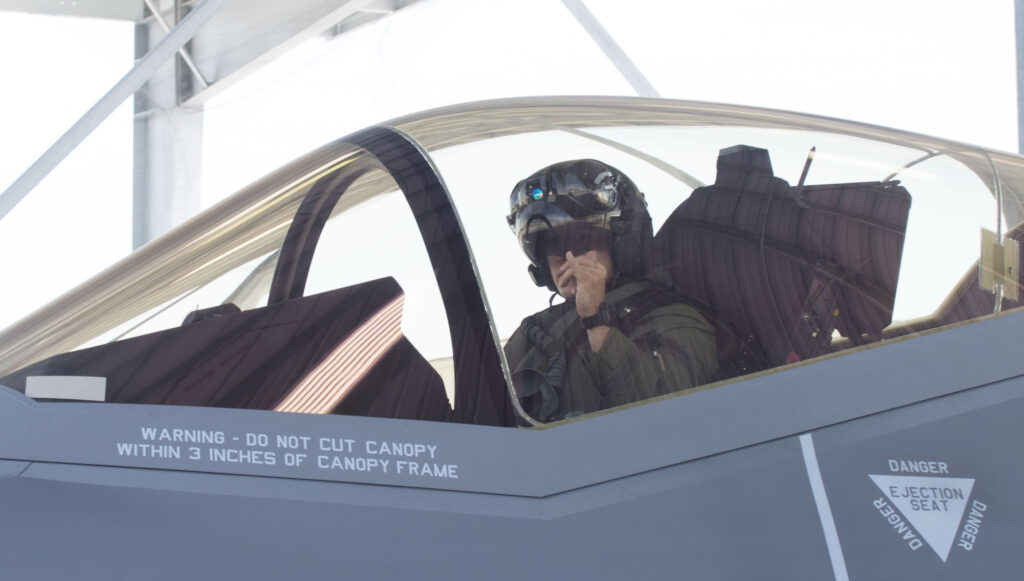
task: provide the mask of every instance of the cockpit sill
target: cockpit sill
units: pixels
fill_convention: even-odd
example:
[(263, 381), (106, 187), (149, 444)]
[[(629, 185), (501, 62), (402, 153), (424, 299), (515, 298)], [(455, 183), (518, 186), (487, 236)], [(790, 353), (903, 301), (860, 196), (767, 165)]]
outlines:
[[(753, 442), (776, 441), (873, 415), (880, 425), (871, 435), (905, 427), (906, 423), (885, 420), (913, 403), (915, 424), (946, 416), (951, 404), (962, 414), (1020, 396), (1024, 366), (1012, 348), (1024, 316), (1019, 308), (941, 330), (892, 341), (883, 349), (865, 345), (844, 357), (827, 356), (813, 365), (799, 363), (687, 394), (669, 396), (579, 418), (568, 419), (537, 430), (510, 430), (494, 427), (348, 416), (322, 416), (264, 411), (128, 404), (36, 402), (8, 388), (0, 388), (0, 459), (23, 466), (21, 472), (46, 478), (89, 479), (90, 467), (142, 468), (202, 474), (232, 474), (311, 481), (363, 483), (435, 490), (468, 491), (537, 498), (652, 471), (670, 469), (698, 459), (742, 448)], [(220, 434), (225, 446), (203, 444), (196, 459), (184, 444), (178, 457), (140, 455), (137, 446), (165, 429)], [(196, 484), (181, 480), (142, 481), (137, 486), (188, 489)], [(370, 459), (367, 451), (390, 463), (387, 470), (357, 467), (355, 457)], [(275, 453), (275, 463), (253, 462), (252, 450)], [(949, 352), (949, 345), (967, 345), (953, 357), (935, 357), (935, 352)], [(29, 471), (23, 462), (54, 467), (49, 472)], [(410, 473), (408, 462), (431, 463), (429, 468)], [(562, 453), (574, 441), (589, 444), (575, 447), (572, 457)], [(308, 455), (298, 460), (302, 440), (309, 442)], [(353, 458), (352, 468), (346, 470), (343, 457)], [(400, 474), (395, 467), (398, 461), (406, 462)], [(404, 446), (410, 456), (394, 454)]]
[[(933, 319), (929, 317), (899, 323), (886, 330), (885, 338), (879, 341), (861, 345), (854, 345), (850, 342), (841, 338), (835, 342), (836, 352), (767, 369), (740, 376), (710, 383), (673, 393), (663, 395), (554, 422), (524, 426), (528, 429), (541, 430), (550, 429), (620, 411), (644, 406), (658, 402), (680, 398), (701, 392), (716, 389), (733, 384), (759, 381), (767, 377), (782, 374), (828, 361), (864, 352), (886, 348), (898, 343), (907, 342), (967, 326), (981, 325), (990, 320), (1009, 317), (1008, 322), (1019, 319), (1024, 323), (1024, 306), (967, 320), (951, 323), (938, 327), (928, 325)], [(954, 393), (959, 390), (952, 390), (939, 396)], [(971, 389), (978, 386), (971, 386), (964, 389)], [(1024, 368), (1020, 372), (1024, 376)], [(765, 385), (765, 389), (773, 389)]]

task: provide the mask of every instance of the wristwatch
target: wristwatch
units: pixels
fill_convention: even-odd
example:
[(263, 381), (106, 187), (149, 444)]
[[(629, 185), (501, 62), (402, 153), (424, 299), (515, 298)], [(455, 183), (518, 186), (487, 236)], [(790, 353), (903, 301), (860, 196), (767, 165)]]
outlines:
[(596, 314), (589, 316), (580, 318), (583, 328), (588, 330), (600, 326), (614, 326), (614, 319), (612, 311), (606, 303), (601, 303)]

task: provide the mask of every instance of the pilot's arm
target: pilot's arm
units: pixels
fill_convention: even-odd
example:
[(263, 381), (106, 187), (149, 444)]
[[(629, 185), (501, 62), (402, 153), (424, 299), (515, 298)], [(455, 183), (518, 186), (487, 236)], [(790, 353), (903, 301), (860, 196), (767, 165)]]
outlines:
[(654, 309), (629, 331), (629, 337), (613, 325), (608, 331), (598, 352), (581, 353), (583, 362), (601, 400), (600, 409), (612, 407), (694, 387), (708, 382), (717, 369), (716, 343), (713, 327), (694, 309), (681, 302)]
[[(615, 316), (609, 311), (619, 308), (605, 304), (613, 298), (607, 295), (609, 279), (613, 276), (611, 255), (608, 251), (596, 250), (577, 256), (569, 251), (553, 273), (559, 290), (573, 298), (576, 311), (584, 325), (589, 351), (584, 349), (580, 355), (591, 381), (595, 383), (598, 410), (688, 388), (705, 383), (716, 370), (717, 362), (713, 329), (697, 311), (679, 301), (650, 310), (638, 323), (628, 325), (627, 334), (615, 326)], [(590, 401), (584, 407), (592, 407), (596, 402)], [(639, 282), (631, 287), (643, 287)]]
[[(560, 305), (537, 315), (526, 318), (505, 347), (516, 390), (528, 414), (542, 421), (550, 421), (596, 411), (700, 385), (709, 381), (717, 366), (716, 346), (713, 328), (697, 311), (682, 303), (671, 303), (652, 310), (634, 324), (609, 326), (599, 351), (593, 351), (577, 318), (569, 314), (572, 304)], [(574, 351), (569, 356), (564, 350)]]

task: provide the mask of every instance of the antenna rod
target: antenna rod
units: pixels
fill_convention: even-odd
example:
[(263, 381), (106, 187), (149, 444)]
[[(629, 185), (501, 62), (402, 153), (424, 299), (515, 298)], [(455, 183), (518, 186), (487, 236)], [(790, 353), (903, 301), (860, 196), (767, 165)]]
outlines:
[(816, 150), (816, 146), (812, 146), (809, 152), (804, 166), (797, 185), (796, 187), (799, 188), (803, 186), (809, 171), (810, 166), (813, 161)]

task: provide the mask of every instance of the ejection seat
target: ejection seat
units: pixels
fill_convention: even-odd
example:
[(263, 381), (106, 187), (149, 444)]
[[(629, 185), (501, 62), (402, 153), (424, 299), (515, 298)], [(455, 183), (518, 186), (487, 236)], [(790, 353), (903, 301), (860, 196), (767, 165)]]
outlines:
[(231, 302), (191, 313), (179, 327), (58, 355), (36, 363), (0, 379), (0, 383), (24, 392), (30, 376), (87, 376), (105, 379), (105, 402), (203, 406), (446, 421), (453, 418), (442, 378), (400, 331), (404, 291), (394, 278), (385, 277), (305, 297), (306, 281), (320, 235), (338, 200), (361, 177), (377, 167), (372, 159), (346, 165), (347, 173), (325, 175), (310, 188), (292, 221), (277, 259), (267, 306), (242, 311)]
[[(28, 376), (76, 375), (106, 378), (106, 402), (264, 409), (445, 421), (452, 415), (440, 376), (397, 329), (403, 291), (393, 278), (385, 278), (306, 297), (301, 297), (242, 312), (231, 304), (193, 313), (180, 327), (54, 356), (2, 378), (2, 384), (24, 392)], [(340, 384), (348, 387), (336, 394)]]
[(719, 332), (719, 349), (727, 363), (726, 375), (739, 375), (829, 353), (835, 329), (855, 346), (882, 338), (882, 330), (890, 324), (911, 198), (898, 181), (834, 184), (792, 187), (784, 180), (774, 176), (768, 150), (740, 145), (720, 150), (715, 184), (698, 188), (678, 206), (655, 236), (655, 274), (711, 318)]

